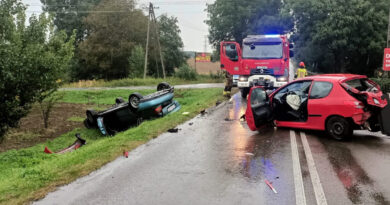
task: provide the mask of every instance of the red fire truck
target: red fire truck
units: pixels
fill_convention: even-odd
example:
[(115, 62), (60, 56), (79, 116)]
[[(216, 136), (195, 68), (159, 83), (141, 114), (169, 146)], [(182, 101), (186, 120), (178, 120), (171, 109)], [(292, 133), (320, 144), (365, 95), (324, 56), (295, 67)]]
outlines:
[(294, 74), (289, 74), (290, 59), (294, 54), (292, 50), (293, 45), (289, 43), (286, 35), (249, 35), (243, 40), (242, 47), (236, 42), (221, 42), (220, 53), (221, 69), (226, 70), (229, 74), (233, 76), (233, 85), (241, 89), (242, 98), (246, 98), (250, 88), (254, 85), (262, 85), (269, 89), (279, 88), (289, 82), (289, 77)]

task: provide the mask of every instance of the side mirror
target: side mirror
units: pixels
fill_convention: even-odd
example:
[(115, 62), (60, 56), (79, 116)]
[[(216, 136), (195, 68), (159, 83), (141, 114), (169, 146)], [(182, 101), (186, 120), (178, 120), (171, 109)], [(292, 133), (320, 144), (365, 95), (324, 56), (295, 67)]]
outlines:
[(290, 58), (294, 57), (294, 51), (290, 50), (289, 53)]

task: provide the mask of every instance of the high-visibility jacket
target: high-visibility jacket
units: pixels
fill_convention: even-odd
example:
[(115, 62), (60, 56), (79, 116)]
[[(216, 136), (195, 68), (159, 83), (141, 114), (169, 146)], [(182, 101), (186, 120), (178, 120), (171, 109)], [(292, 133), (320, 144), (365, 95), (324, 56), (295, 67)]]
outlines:
[(306, 68), (298, 68), (297, 72), (296, 73), (297, 75), (297, 79), (306, 77), (308, 74)]

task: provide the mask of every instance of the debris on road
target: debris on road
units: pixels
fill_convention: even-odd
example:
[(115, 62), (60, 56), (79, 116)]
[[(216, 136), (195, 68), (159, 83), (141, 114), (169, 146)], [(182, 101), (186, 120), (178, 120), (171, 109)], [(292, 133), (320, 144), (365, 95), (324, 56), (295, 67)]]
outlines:
[(129, 153), (127, 152), (129, 151), (124, 151), (123, 154), (125, 158), (128, 158)]
[(226, 121), (233, 121), (235, 120), (228, 118), (223, 119)]
[(244, 114), (240, 117), (240, 121), (246, 121), (246, 115)]
[(182, 115), (189, 115), (189, 112), (183, 112)]
[(71, 152), (77, 149), (86, 144), (86, 140), (81, 138), (79, 133), (76, 133), (75, 137), (77, 138), (75, 142), (73, 144), (66, 148), (58, 152), (53, 152), (46, 146), (44, 150), (45, 153), (50, 154), (63, 154), (69, 152)]
[(172, 133), (176, 133), (180, 130), (177, 128), (172, 128), (168, 130), (168, 132)]
[(253, 153), (245, 153), (245, 155), (251, 156), (255, 156), (254, 155)]
[(222, 102), (221, 101), (217, 101), (216, 104), (216, 106), (220, 105)]
[(192, 126), (193, 124), (193, 122), (190, 122), (189, 125)]
[(277, 193), (276, 189), (272, 186), (272, 185), (266, 178), (265, 181), (265, 182), (276, 195)]
[(203, 110), (201, 111), (200, 112), (201, 115), (207, 114), (206, 110)]

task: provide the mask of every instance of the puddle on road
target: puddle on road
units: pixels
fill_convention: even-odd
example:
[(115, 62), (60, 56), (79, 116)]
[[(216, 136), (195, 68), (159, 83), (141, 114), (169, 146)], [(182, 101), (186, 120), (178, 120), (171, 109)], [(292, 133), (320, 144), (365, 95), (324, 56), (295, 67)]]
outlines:
[(321, 137), (320, 140), (328, 154), (328, 158), (338, 178), (343, 185), (347, 193), (348, 197), (353, 204), (367, 204), (365, 203), (374, 204), (390, 204), (390, 202), (386, 201), (382, 193), (376, 191), (373, 180), (369, 177), (364, 169), (359, 165), (349, 149), (346, 145), (347, 142), (340, 142), (325, 138), (326, 137)]

